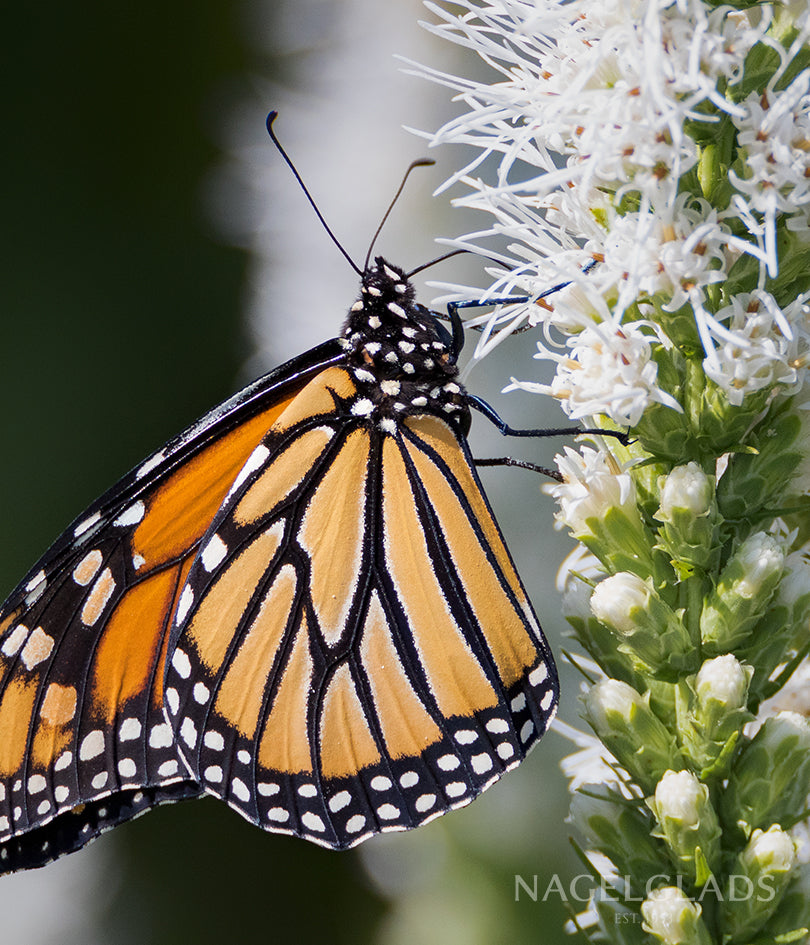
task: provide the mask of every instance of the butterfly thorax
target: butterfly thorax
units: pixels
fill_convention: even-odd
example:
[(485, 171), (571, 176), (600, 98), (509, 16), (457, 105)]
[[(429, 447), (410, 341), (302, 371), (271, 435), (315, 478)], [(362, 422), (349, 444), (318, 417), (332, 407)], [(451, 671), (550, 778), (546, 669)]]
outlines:
[(348, 356), (347, 361), (358, 388), (358, 396), (351, 408), (353, 413), (385, 422), (422, 412), (439, 413), (455, 424), (465, 425), (468, 417), (464, 390), (457, 380), (458, 370), (447, 332), (441, 329), (434, 314), (414, 300), (415, 293), (403, 270), (378, 257), (363, 275), (360, 298), (352, 305), (342, 333)]

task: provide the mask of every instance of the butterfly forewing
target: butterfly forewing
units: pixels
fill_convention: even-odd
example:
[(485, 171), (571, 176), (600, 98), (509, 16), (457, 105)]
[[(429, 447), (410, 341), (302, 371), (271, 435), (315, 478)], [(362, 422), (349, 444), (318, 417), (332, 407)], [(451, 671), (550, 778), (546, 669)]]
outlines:
[(0, 872), (36, 866), (79, 847), (104, 830), (161, 802), (200, 794), (179, 753), (163, 708), (163, 681), (170, 620), (202, 535), (249, 454), (307, 379), (308, 362), (297, 371), (285, 372), (281, 383), (273, 374), (197, 423), (123, 479), (71, 526), (4, 604), (0, 620)]
[(458, 383), (452, 338), (418, 302), (404, 273), (378, 257), (368, 269), (341, 336), (280, 367), (207, 415), (128, 475), (67, 530), (9, 598), (0, 612), (0, 872), (40, 865), (159, 802), (214, 793), (264, 829), (294, 834), (332, 848), (348, 848), (373, 833), (411, 828), (468, 802), (524, 757), (555, 714), (558, 692), (553, 661), (479, 483), (466, 442), (469, 417), (466, 394)]
[(352, 372), (334, 367), (310, 383), (259, 446), (204, 540), (202, 554), (192, 567), (174, 633), (166, 686), (169, 714), (186, 762), (205, 787), (265, 829), (293, 833), (330, 847), (348, 848), (372, 833), (413, 827), (468, 801), (519, 761), (550, 721), (557, 702), (556, 676), (543, 638), (482, 493), (464, 441), (447, 421), (429, 414), (409, 415), (402, 424), (369, 423)]

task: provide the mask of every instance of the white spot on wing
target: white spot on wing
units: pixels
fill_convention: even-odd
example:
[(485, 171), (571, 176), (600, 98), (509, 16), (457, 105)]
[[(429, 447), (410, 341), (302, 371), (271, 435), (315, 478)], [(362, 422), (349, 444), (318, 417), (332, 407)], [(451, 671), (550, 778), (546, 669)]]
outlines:
[(180, 735), (189, 748), (193, 748), (196, 744), (197, 738), (197, 732), (196, 727), (192, 719), (186, 716), (181, 724)]
[(135, 761), (132, 759), (126, 758), (119, 761), (117, 766), (119, 774), (123, 777), (128, 777), (130, 778), (135, 776), (137, 772), (137, 767)]
[(171, 727), (168, 723), (164, 722), (153, 726), (149, 735), (149, 746), (157, 749), (170, 747), (173, 743), (174, 739)]
[(350, 803), (352, 798), (350, 792), (346, 791), (341, 791), (331, 798), (328, 803), (329, 810), (333, 813), (337, 813), (344, 808)]
[(138, 524), (144, 517), (146, 509), (143, 501), (138, 500), (122, 513), (113, 523), (117, 526), (129, 526)]
[(187, 583), (181, 593), (177, 608), (175, 620), (177, 625), (181, 624), (185, 619), (194, 601), (194, 596), (191, 588)]
[(5, 656), (10, 657), (16, 654), (28, 636), (29, 628), (22, 624), (18, 624), (2, 645), (2, 652)]
[(543, 682), (548, 678), (548, 667), (544, 664), (542, 664), (537, 667), (529, 674), (528, 679), (529, 683), (533, 686), (537, 686)]
[(77, 526), (74, 530), (74, 537), (79, 537), (87, 532), (91, 528), (100, 521), (100, 513), (95, 512)]
[(82, 741), (79, 750), (79, 760), (84, 761), (89, 760), (96, 757), (102, 753), (104, 749), (104, 733), (100, 730), (94, 730), (87, 735)]
[(86, 554), (78, 564), (74, 568), (72, 574), (73, 580), (81, 586), (86, 586), (94, 578), (103, 562), (103, 558), (102, 554), (98, 549), (94, 549)]
[(185, 652), (180, 649), (176, 649), (172, 657), (172, 666), (183, 679), (188, 679), (191, 671), (191, 666), (189, 658)]
[(269, 449), (260, 443), (253, 451), (238, 474), (229, 491), (225, 501), (227, 501), (255, 471), (261, 468), (266, 462), (270, 454)]
[(160, 451), (145, 461), (135, 474), (136, 479), (141, 479), (158, 466), (165, 458), (163, 451)]
[(306, 812), (302, 815), (301, 820), (302, 824), (309, 829), (318, 832), (322, 832), (326, 829), (324, 823), (320, 816), (311, 812)]
[(29, 593), (35, 589), (41, 584), (46, 581), (46, 576), (44, 570), (40, 570), (25, 586), (25, 590)]
[(228, 551), (228, 547), (222, 539), (218, 535), (214, 535), (205, 547), (201, 556), (203, 566), (209, 574), (221, 565)]
[(172, 715), (176, 715), (179, 708), (179, 695), (176, 689), (169, 687), (165, 693), (165, 700)]
[(54, 765), (54, 770), (59, 771), (69, 767), (72, 762), (73, 758), (72, 752), (68, 751), (62, 754), (56, 761)]
[(224, 739), (221, 733), (213, 730), (209, 730), (204, 733), (203, 744), (208, 748), (214, 751), (222, 751), (224, 748)]
[(491, 756), (485, 753), (472, 756), (471, 762), (473, 770), (478, 774), (483, 774), (488, 771), (493, 767), (493, 762)]
[(140, 736), (142, 728), (141, 722), (137, 718), (131, 717), (123, 720), (119, 729), (119, 738), (122, 742), (136, 739)]

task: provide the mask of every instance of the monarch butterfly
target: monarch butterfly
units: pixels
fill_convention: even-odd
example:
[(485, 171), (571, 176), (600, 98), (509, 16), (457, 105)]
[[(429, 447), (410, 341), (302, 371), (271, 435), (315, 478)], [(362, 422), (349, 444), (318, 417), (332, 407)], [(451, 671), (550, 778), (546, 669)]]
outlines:
[(379, 256), (367, 268), (341, 334), (270, 372), (206, 415), (132, 471), (75, 520), (13, 592), (0, 610), (0, 873), (40, 866), (161, 802), (213, 794), (265, 830), (297, 835), (335, 850), (350, 847), (377, 832), (413, 828), (468, 802), (524, 758), (557, 710), (558, 682), (553, 659), (486, 500), (467, 443), (470, 398), (456, 377), (460, 342), (416, 298), (406, 273)]

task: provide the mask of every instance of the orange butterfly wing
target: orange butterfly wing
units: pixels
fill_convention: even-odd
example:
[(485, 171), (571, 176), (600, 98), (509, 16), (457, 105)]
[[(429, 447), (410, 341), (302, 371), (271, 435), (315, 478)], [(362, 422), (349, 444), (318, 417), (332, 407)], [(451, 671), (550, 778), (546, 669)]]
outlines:
[(337, 353), (329, 344), (263, 378), (201, 420), (128, 475), (69, 528), (5, 603), (0, 619), (0, 872), (36, 866), (78, 848), (101, 832), (159, 803), (201, 794), (182, 760), (163, 710), (163, 683), (170, 619), (202, 537), (247, 457), (312, 373)]
[(279, 419), (252, 456), (205, 537), (179, 602), (164, 695), (183, 758), (202, 785), (262, 828), (301, 836), (328, 847), (348, 848), (375, 832), (411, 828), (468, 802), (521, 759), (546, 728), (557, 704), (557, 681), (551, 657), (477, 479), (466, 444), (446, 421), (430, 414), (408, 416), (391, 434), (351, 413), (358, 393), (349, 370), (334, 366), (313, 379)]

